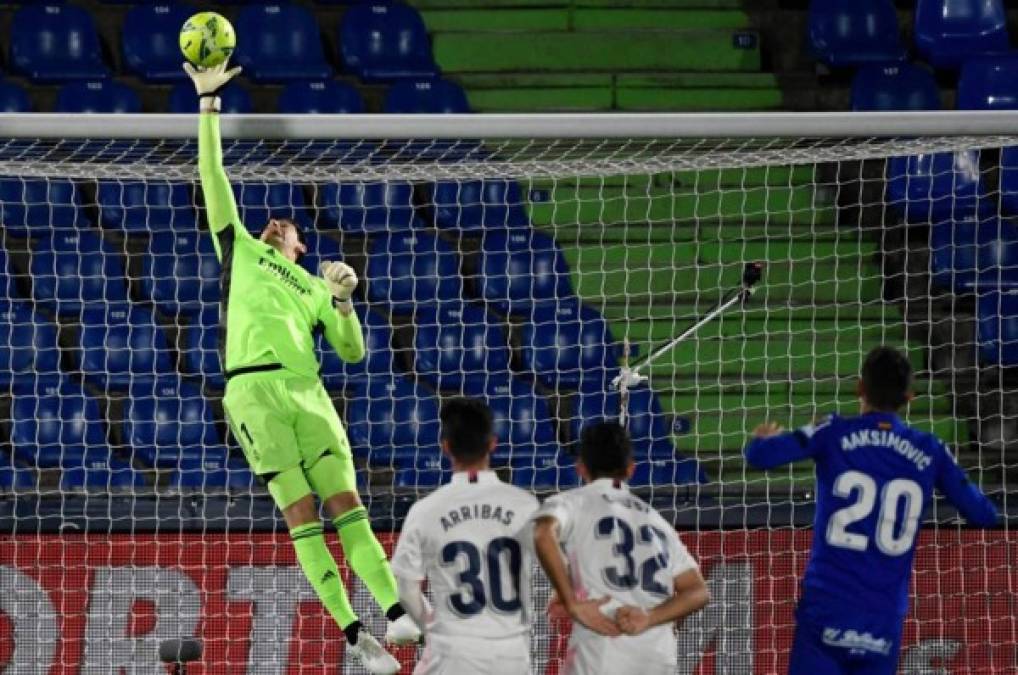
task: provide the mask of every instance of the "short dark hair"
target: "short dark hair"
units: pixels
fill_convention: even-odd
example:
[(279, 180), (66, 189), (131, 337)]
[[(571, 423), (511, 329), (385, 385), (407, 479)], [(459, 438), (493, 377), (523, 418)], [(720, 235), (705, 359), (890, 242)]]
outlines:
[(440, 413), (441, 425), (441, 439), (447, 443), (450, 454), (458, 461), (468, 463), (477, 461), (488, 455), (490, 440), (493, 433), (493, 417), (490, 408), (480, 399), (458, 397), (449, 400), (443, 406)]
[(592, 479), (608, 477), (615, 478), (624, 478), (633, 456), (631, 441), (627, 432), (617, 421), (605, 420), (588, 424), (582, 429), (579, 450), (579, 456), (590, 473)]
[[(269, 220), (276, 220), (288, 223), (294, 228), (297, 234), (298, 241), (307, 248), (307, 239), (306, 234), (298, 222), (288, 215), (276, 215), (270, 213)], [(300, 264), (305, 254), (298, 254), (295, 263)], [(263, 228), (262, 233), (268, 226), (268, 221)]]
[(911, 390), (913, 373), (911, 364), (905, 355), (893, 347), (881, 346), (873, 349), (869, 352), (862, 367), (862, 380), (865, 398), (874, 409), (895, 412), (906, 404)]

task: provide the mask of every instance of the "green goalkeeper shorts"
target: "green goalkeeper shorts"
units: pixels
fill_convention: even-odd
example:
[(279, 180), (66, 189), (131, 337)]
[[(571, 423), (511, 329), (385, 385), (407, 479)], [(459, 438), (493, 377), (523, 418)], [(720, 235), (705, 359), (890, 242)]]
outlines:
[(348, 438), (331, 400), (318, 379), (279, 371), (240, 375), (228, 381), (223, 403), (232, 432), (240, 444), (252, 471), (267, 485), (278, 506), (283, 509), (314, 491), (323, 500), (341, 492), (356, 491), (356, 477)]

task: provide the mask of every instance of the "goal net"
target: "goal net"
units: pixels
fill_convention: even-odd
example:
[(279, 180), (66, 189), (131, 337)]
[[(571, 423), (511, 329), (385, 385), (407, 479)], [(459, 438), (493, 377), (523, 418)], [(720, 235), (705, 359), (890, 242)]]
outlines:
[[(362, 497), (386, 546), (394, 545), (405, 510), (450, 475), (437, 445), (440, 402), (457, 394), (483, 397), (495, 412), (499, 441), (492, 463), (503, 479), (542, 495), (578, 485), (571, 454), (583, 422), (625, 414), (637, 465), (631, 487), (673, 520), (707, 577), (713, 603), (678, 629), (676, 645), (681, 673), (771, 673), (787, 664), (797, 586), (808, 554), (814, 483), (809, 462), (764, 474), (747, 467), (740, 452), (750, 429), (765, 419), (796, 427), (828, 412), (856, 413), (856, 379), (867, 351), (883, 343), (907, 351), (918, 377), (906, 420), (948, 441), (972, 478), (1005, 507), (1018, 447), (1018, 228), (1018, 139), (1012, 117), (976, 113), (885, 116), (662, 116), (301, 119), (263, 116), (224, 118), (225, 160), (246, 227), (256, 235), (271, 217), (288, 217), (303, 228), (309, 250), (300, 263), (313, 275), (323, 260), (348, 261), (362, 279), (354, 300), (369, 351), (362, 363), (345, 364), (321, 341), (322, 377), (349, 432)], [(297, 568), (284, 525), (226, 429), (221, 402), (224, 382), (218, 354), (219, 274), (196, 177), (195, 121), (157, 116), (94, 116), (68, 123), (39, 116), (6, 118), (0, 136), (1, 310), (0, 371), (0, 670), (17, 673), (155, 672), (160, 641), (196, 635), (204, 644), (201, 673), (337, 672), (343, 642)], [(1012, 612), (1014, 538), (1009, 529), (969, 530), (940, 503), (924, 515), (902, 657), (904, 672), (1009, 673), (1018, 633)], [(568, 631), (534, 612), (534, 672), (558, 673)], [(665, 351), (660, 349), (738, 290), (748, 263), (763, 265), (756, 291)], [(385, 619), (344, 566), (356, 610), (377, 634)], [(621, 395), (610, 383), (628, 363), (649, 379)], [(548, 585), (537, 575), (535, 608), (548, 601)]]

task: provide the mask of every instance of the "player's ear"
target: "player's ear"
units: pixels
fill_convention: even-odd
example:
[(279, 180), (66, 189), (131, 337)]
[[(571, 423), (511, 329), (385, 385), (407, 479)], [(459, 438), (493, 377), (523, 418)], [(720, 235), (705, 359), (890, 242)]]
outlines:
[(916, 398), (916, 395), (914, 391), (910, 389), (910, 390), (906, 392), (906, 397), (905, 395), (906, 403), (906, 404), (910, 403), (912, 401)]
[(577, 473), (585, 484), (591, 482), (591, 478), (589, 470), (585, 464), (581, 459), (576, 459), (576, 469)]
[(494, 453), (497, 447), (498, 439), (494, 434), (489, 437), (489, 441), (487, 450), (489, 455)]
[(866, 393), (864, 384), (861, 376), (857, 381), (856, 391), (857, 395), (857, 398), (862, 399), (866, 397)]
[(448, 440), (442, 439), (440, 442), (440, 448), (443, 454), (451, 459), (452, 459), (452, 455), (450, 449)]
[(629, 459), (625, 472), (626, 480), (629, 481), (632, 477), (635, 471), (635, 462)]

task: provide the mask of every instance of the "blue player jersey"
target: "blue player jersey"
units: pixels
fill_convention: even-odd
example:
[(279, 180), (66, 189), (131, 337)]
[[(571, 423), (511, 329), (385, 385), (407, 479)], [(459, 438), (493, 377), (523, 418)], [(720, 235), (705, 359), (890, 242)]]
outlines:
[(790, 433), (764, 439), (753, 439), (744, 450), (748, 463), (763, 470), (807, 458), (814, 459), (816, 478), (816, 508), (812, 549), (803, 582), (803, 597), (836, 605), (843, 614), (882, 615), (900, 622), (907, 611), (911, 569), (921, 516), (937, 488), (972, 525), (992, 526), (998, 517), (995, 507), (967, 478), (943, 442), (931, 434), (909, 427), (894, 414), (874, 412), (849, 419), (832, 415), (818, 425), (808, 425)]

